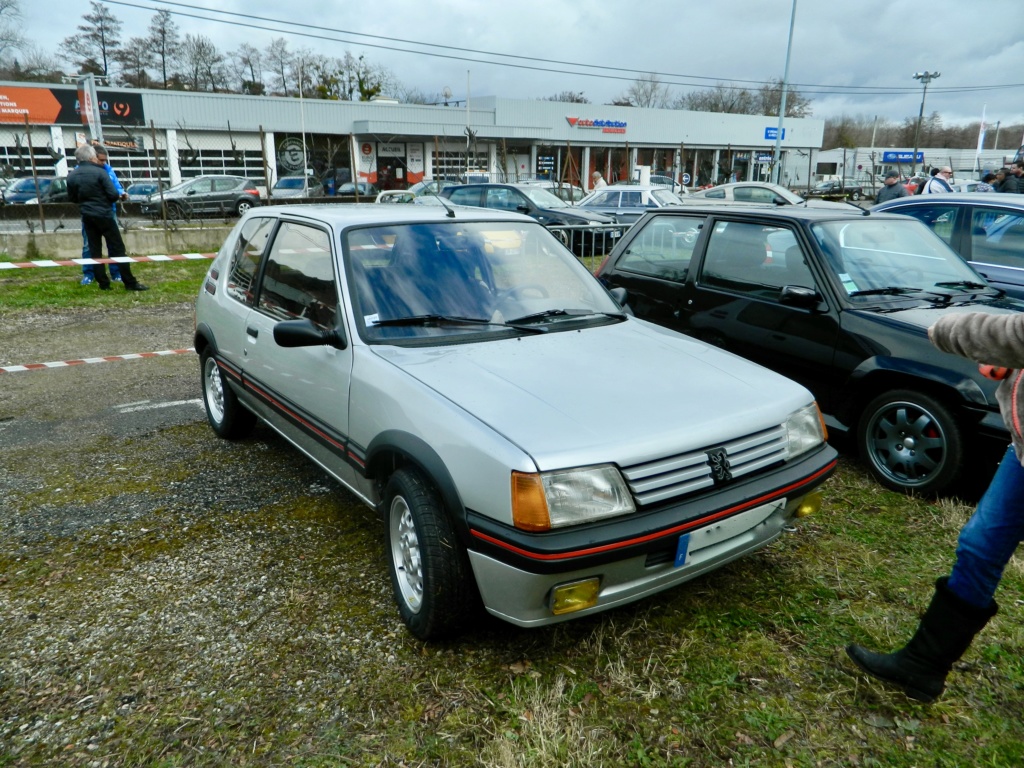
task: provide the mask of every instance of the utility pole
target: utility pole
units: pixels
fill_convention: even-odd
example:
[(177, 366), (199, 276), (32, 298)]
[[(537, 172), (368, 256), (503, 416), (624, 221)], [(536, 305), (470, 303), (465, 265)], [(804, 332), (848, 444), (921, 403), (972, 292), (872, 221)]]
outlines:
[(787, 97), (789, 73), (797, 0), (793, 0), (792, 4), (785, 65), (781, 90), (779, 116), (774, 147), (772, 181), (777, 184), (781, 184), (782, 175), (781, 160), (781, 145), (784, 129), (784, 119), (787, 106)]
[(922, 80), (923, 88), (922, 99), (915, 134), (914, 146), (912, 158), (912, 176), (916, 175), (917, 154), (919, 145), (920, 133), (928, 85), (931, 80), (939, 78), (942, 73), (925, 71), (913, 74), (914, 79)]

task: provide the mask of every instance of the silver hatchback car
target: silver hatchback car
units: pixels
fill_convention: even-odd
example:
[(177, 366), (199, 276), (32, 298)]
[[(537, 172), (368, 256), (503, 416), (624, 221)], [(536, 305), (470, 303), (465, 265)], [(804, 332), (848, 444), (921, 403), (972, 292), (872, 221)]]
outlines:
[(210, 267), (196, 303), (196, 345), (208, 422), (220, 437), (239, 438), (260, 418), (383, 517), (388, 569), (401, 618), (415, 637), (428, 639), (457, 634), (481, 605), (490, 613), (522, 627), (539, 626), (612, 608), (674, 586), (766, 545), (800, 517), (817, 509), (818, 487), (836, 466), (817, 407), (804, 387), (724, 351), (634, 318), (548, 230), (528, 217), (486, 210), (423, 206), (274, 206), (253, 210), (239, 221)]

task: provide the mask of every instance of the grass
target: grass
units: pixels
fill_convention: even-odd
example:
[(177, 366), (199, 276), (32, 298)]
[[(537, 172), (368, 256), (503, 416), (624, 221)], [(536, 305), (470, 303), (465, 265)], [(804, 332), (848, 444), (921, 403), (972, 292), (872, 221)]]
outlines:
[[(944, 697), (931, 707), (912, 702), (857, 674), (842, 650), (850, 640), (889, 650), (910, 637), (937, 576), (949, 571), (957, 532), (972, 508), (956, 501), (930, 502), (885, 491), (848, 459), (826, 486), (824, 510), (763, 551), (673, 590), (620, 610), (542, 629), (521, 630), (482, 616), (459, 640), (426, 646), (410, 637), (399, 623), (386, 576), (381, 528), (374, 516), (265, 429), (240, 444), (217, 441), (202, 423), (129, 439), (98, 437), (92, 445), (5, 446), (0, 527), (0, 766), (453, 766), (689, 766), (737, 766), (907, 768), (918, 766), (1007, 768), (1024, 764), (1024, 566), (1012, 561), (998, 596), (1003, 608), (956, 667)], [(78, 306), (80, 290), (57, 268), (8, 276), (21, 307)], [(206, 263), (143, 265), (157, 286), (139, 301), (162, 301), (168, 285), (192, 298)], [(14, 536), (14, 521), (30, 515), (52, 518), (97, 516), (74, 535)], [(52, 468), (73, 466), (89, 455), (91, 486)], [(116, 464), (131, 483), (104, 482), (102, 467)], [(133, 508), (146, 498), (145, 514), (115, 519), (109, 509)], [(90, 306), (120, 297), (90, 294)], [(208, 488), (200, 505), (189, 489)]]

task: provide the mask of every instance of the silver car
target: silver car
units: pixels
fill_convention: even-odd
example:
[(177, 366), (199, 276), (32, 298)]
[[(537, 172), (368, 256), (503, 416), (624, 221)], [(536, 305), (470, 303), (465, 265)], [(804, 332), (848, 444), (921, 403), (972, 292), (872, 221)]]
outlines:
[(835, 467), (836, 454), (825, 442), (820, 415), (807, 389), (724, 351), (634, 318), (546, 228), (521, 214), (437, 206), (338, 205), (257, 208), (240, 220), (212, 263), (196, 302), (196, 342), (208, 423), (222, 438), (240, 438), (259, 417), (381, 516), (384, 523), (387, 565), (400, 616), (412, 634), (425, 640), (459, 633), (481, 607), (521, 627), (541, 626), (612, 608), (672, 587), (766, 545), (818, 505), (817, 489)]
[(596, 190), (579, 202), (576, 206), (581, 209), (613, 216), (618, 223), (632, 224), (650, 209), (681, 205), (684, 201), (667, 187), (662, 185), (651, 185), (645, 186), (625, 184), (615, 184)]

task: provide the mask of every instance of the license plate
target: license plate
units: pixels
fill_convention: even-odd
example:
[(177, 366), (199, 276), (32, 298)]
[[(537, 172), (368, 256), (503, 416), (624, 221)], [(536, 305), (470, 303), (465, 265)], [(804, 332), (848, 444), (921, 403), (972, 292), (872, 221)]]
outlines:
[(619, 230), (615, 230), (611, 232), (610, 236), (613, 240), (614, 239), (619, 237), (621, 233)]
[(677, 549), (674, 562), (674, 567), (679, 567), (685, 564), (687, 557), (689, 548), (690, 534), (688, 533), (680, 535), (677, 544)]

